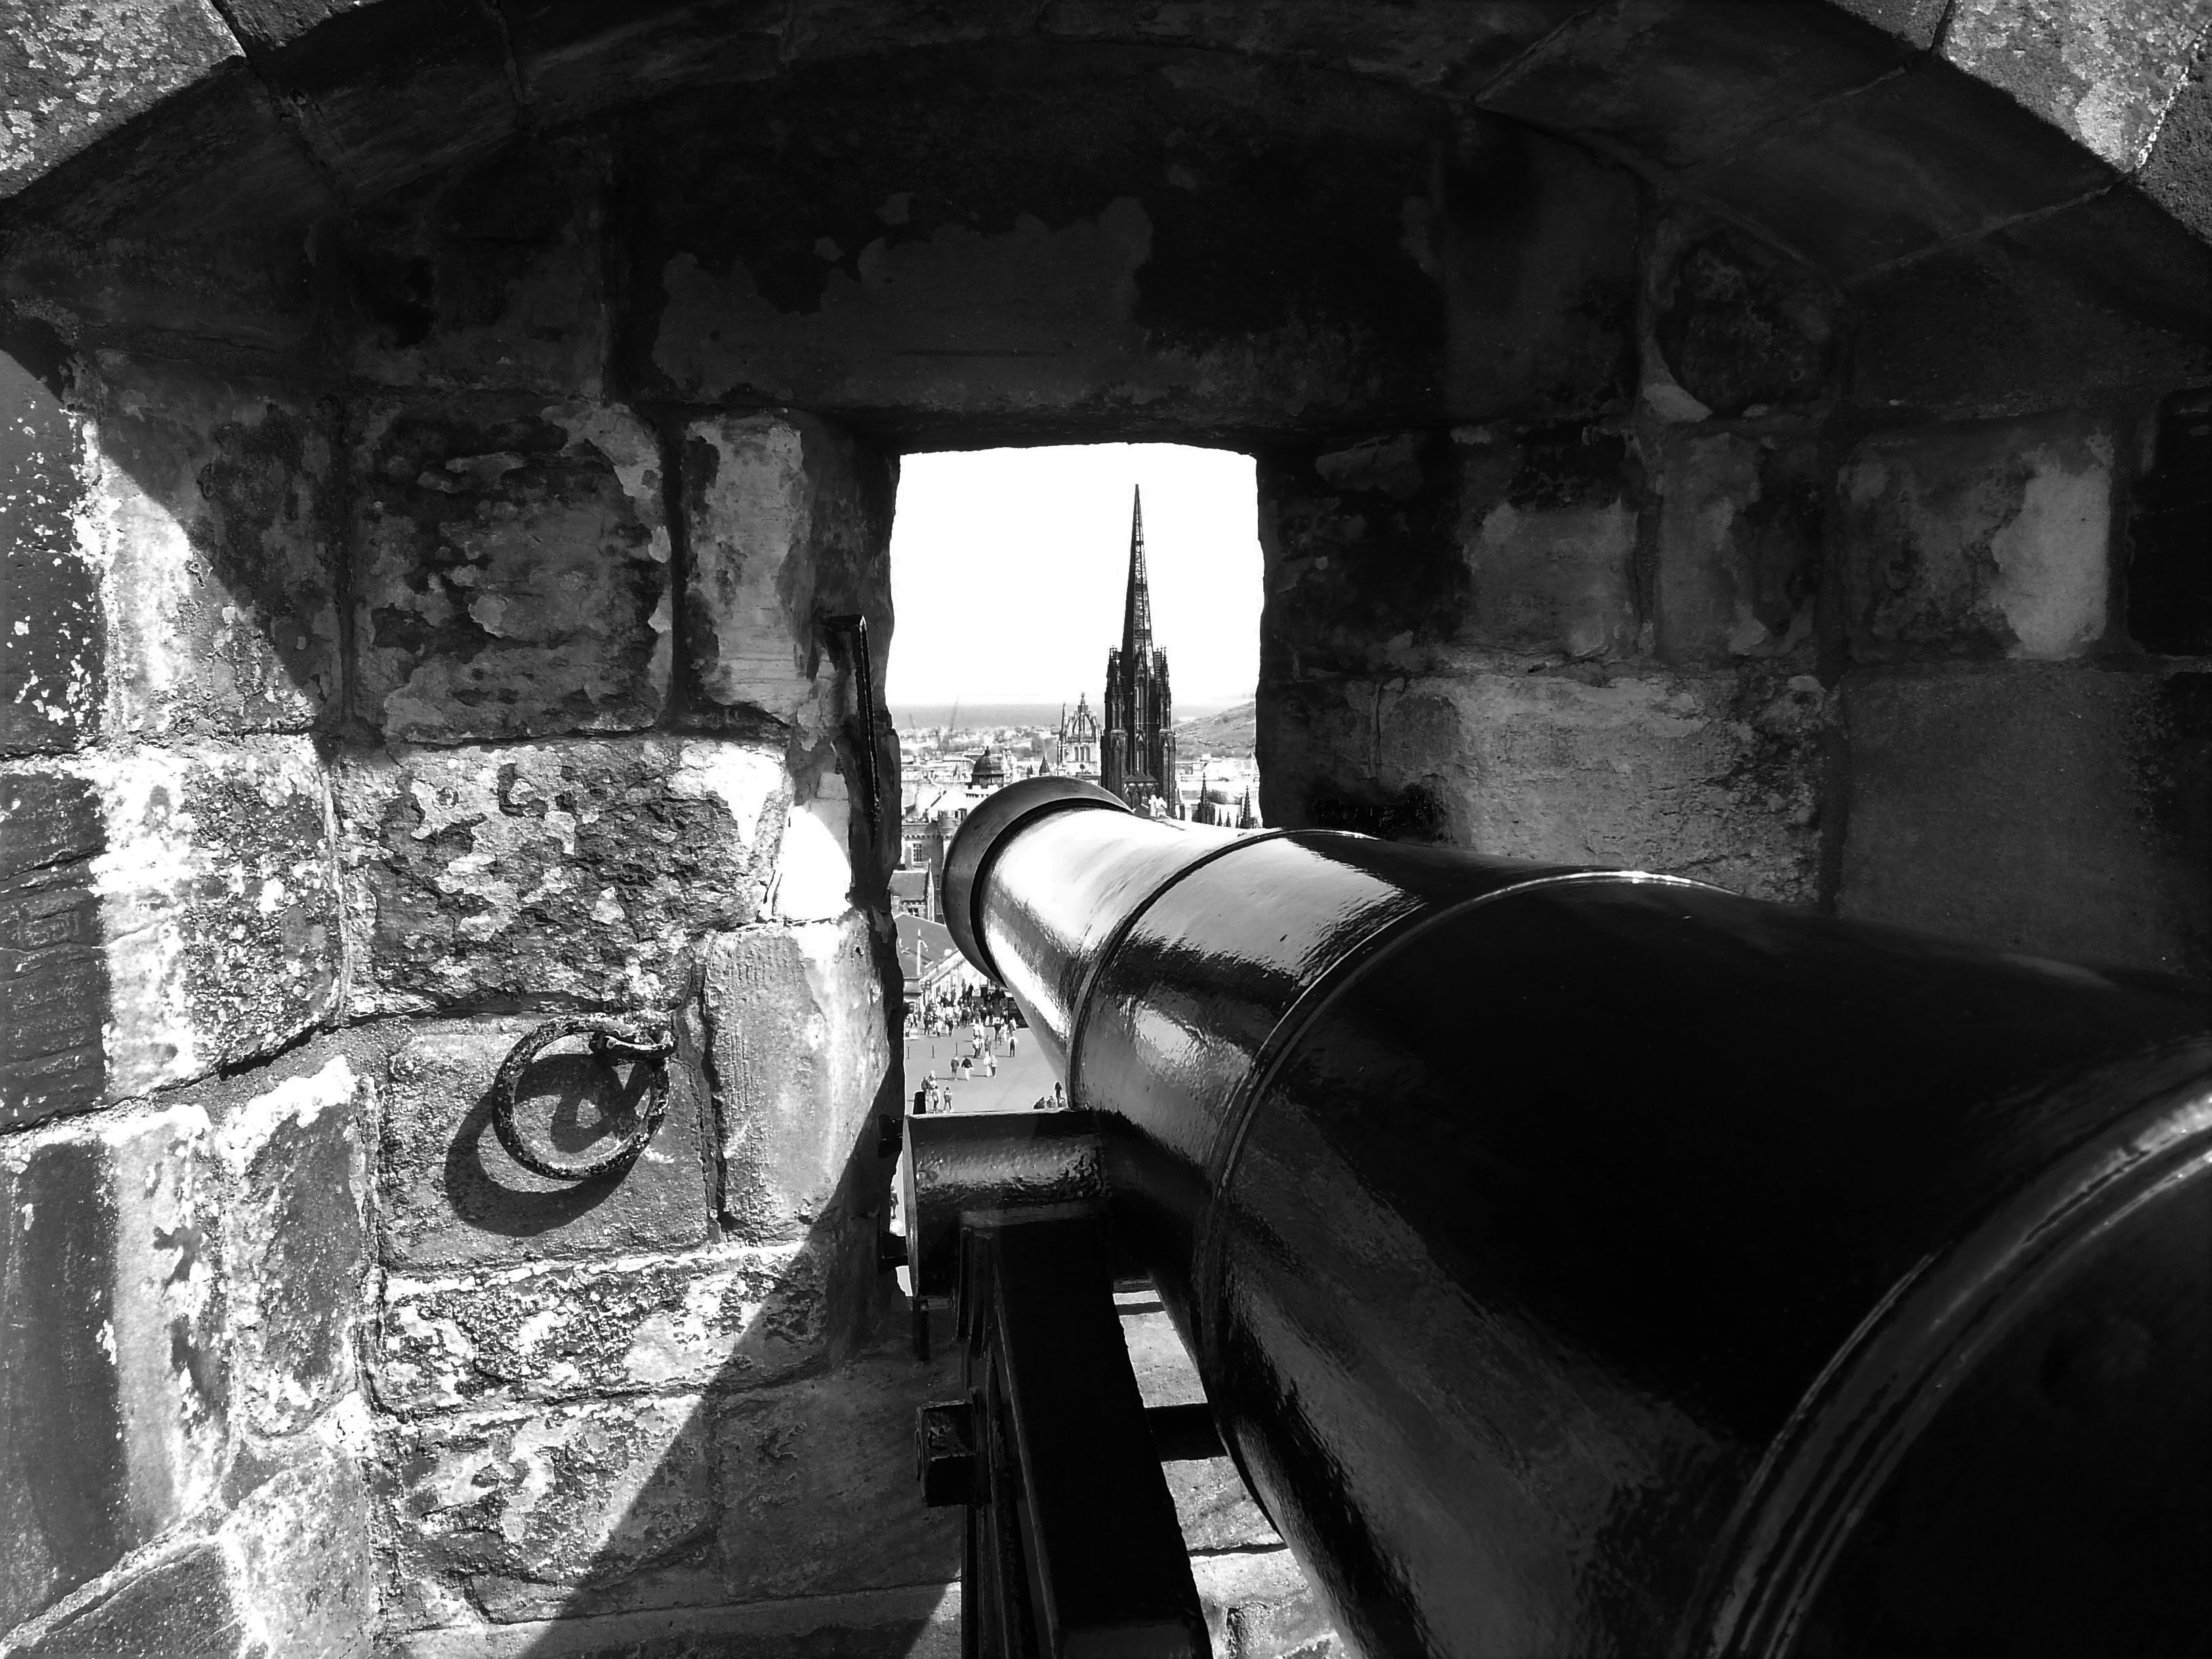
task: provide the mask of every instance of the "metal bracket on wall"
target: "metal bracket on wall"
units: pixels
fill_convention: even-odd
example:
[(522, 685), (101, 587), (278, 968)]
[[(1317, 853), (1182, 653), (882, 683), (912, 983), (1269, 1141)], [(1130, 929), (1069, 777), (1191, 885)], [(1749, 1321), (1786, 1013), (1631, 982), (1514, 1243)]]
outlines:
[(818, 623), (824, 632), (842, 642), (843, 653), (853, 673), (863, 735), (862, 781), (866, 793), (865, 807), (872, 831), (879, 829), (881, 792), (878, 773), (878, 736), (876, 724), (872, 662), (866, 617), (858, 612), (821, 616)]
[[(665, 1060), (677, 1047), (672, 1024), (665, 1015), (646, 1013), (631, 1015), (571, 1015), (550, 1020), (534, 1028), (517, 1042), (502, 1063), (492, 1085), (493, 1127), (501, 1144), (519, 1165), (536, 1174), (559, 1181), (582, 1182), (624, 1171), (648, 1143), (667, 1109), (669, 1088)], [(588, 1036), (590, 1052), (605, 1074), (617, 1103), (628, 1105), (633, 1122), (615, 1148), (600, 1157), (580, 1164), (559, 1164), (540, 1155), (525, 1142), (514, 1121), (520, 1079), (538, 1056), (553, 1042), (570, 1036)], [(634, 1062), (631, 1077), (624, 1081), (615, 1069), (623, 1058)], [(646, 1082), (648, 1092), (642, 1110), (635, 1103), (640, 1081)]]

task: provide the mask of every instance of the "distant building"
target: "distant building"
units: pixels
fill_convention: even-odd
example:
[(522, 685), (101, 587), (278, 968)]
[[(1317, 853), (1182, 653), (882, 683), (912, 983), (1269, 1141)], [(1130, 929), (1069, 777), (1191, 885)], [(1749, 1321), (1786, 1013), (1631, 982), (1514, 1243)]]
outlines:
[(1063, 704), (1061, 720), (1051, 757), (1052, 769), (1061, 775), (1095, 781), (1101, 776), (1101, 728), (1097, 718), (1088, 708), (1087, 693), (1080, 694), (1073, 715), (1068, 714)]
[(1100, 774), (1102, 785), (1138, 811), (1167, 817), (1182, 817), (1181, 796), (1176, 780), (1176, 754), (1168, 659), (1153, 644), (1139, 493), (1133, 501), (1129, 568), (1121, 646), (1109, 651)]
[(935, 922), (942, 920), (938, 913), (936, 884), (939, 872), (926, 863), (915, 867), (903, 867), (890, 872), (890, 893), (894, 916), (910, 916)]
[(1002, 787), (1010, 781), (1003, 752), (996, 747), (987, 747), (974, 763), (969, 778), (970, 787), (980, 795), (988, 793)]

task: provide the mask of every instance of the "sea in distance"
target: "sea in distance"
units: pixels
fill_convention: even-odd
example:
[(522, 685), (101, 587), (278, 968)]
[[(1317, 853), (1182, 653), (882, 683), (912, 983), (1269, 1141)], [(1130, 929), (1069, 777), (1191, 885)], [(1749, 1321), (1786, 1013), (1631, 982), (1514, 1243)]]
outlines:
[[(1060, 702), (963, 702), (959, 703), (890, 704), (894, 726), (903, 730), (950, 727), (957, 718), (960, 729), (988, 729), (1024, 726), (1057, 728), (1063, 710)], [(1215, 713), (1229, 705), (1216, 703), (1179, 705), (1176, 713), (1182, 721)], [(1094, 713), (1098, 703), (1092, 698)]]

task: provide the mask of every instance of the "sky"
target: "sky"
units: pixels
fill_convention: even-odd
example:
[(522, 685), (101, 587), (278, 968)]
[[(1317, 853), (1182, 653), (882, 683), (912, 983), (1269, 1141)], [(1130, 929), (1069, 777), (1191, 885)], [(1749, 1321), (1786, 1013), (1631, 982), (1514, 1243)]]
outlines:
[(902, 459), (890, 557), (896, 617), (886, 695), (893, 707), (962, 702), (1073, 703), (1080, 692), (1100, 702), (1107, 650), (1118, 643), (1126, 581), (1132, 486), (1141, 486), (1156, 646), (1167, 653), (1177, 715), (1251, 699), (1256, 679), (1262, 567), (1256, 538), (1255, 464), (1249, 455), (1170, 445), (1102, 445), (915, 454)]

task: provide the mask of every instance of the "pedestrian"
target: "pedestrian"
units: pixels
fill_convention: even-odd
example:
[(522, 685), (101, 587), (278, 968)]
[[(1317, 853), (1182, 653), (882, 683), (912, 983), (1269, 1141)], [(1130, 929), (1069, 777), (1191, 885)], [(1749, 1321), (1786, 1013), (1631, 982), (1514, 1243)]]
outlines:
[(1017, 1046), (1017, 1039), (1014, 1034), (1010, 1030), (1006, 1038), (1008, 1058), (1012, 1058), (1016, 1053)]

